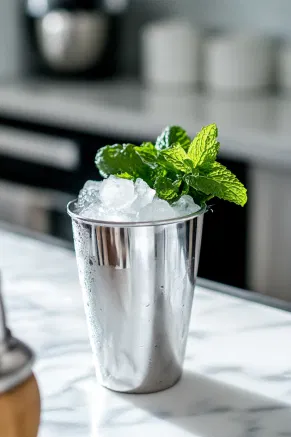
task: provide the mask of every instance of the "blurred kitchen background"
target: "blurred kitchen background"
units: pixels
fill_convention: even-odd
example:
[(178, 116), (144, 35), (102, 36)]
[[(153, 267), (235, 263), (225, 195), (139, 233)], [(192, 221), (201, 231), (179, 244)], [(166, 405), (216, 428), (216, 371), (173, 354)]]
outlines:
[(0, 0), (0, 220), (71, 241), (71, 226), (65, 207), (68, 200), (75, 196), (86, 180), (99, 178), (93, 162), (96, 150), (103, 145), (118, 142), (139, 143), (144, 140), (153, 140), (167, 124), (180, 124), (193, 136), (203, 125), (216, 122), (220, 130), (221, 151), (220, 158), (249, 188), (249, 204), (244, 208), (220, 201), (213, 201), (212, 212), (206, 213), (199, 275), (206, 278), (291, 300), (291, 1), (285, 0), (121, 0)]

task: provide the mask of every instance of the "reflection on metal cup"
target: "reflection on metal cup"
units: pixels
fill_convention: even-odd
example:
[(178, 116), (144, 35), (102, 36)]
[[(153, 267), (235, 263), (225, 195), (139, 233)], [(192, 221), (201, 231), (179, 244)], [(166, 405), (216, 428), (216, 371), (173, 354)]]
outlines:
[(182, 218), (149, 223), (109, 223), (86, 219), (74, 213), (74, 201), (68, 205), (68, 212), (72, 219), (76, 256), (90, 338), (98, 380), (103, 386), (116, 391), (134, 393), (147, 393), (159, 391), (170, 387), (176, 383), (181, 376), (189, 327), (195, 283), (198, 266), (204, 213), (206, 209), (201, 209), (197, 214)]

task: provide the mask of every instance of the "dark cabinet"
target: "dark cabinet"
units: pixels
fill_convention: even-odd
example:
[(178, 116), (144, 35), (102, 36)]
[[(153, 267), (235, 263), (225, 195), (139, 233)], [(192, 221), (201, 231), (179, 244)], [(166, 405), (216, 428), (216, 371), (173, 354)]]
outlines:
[[(48, 165), (42, 164), (28, 157), (21, 158), (16, 155), (6, 155), (0, 152), (0, 179), (11, 183), (40, 190), (53, 190), (53, 192), (66, 193), (72, 198), (77, 195), (78, 191), (87, 180), (99, 178), (98, 172), (94, 164), (95, 153), (103, 145), (124, 142), (141, 143), (130, 135), (125, 138), (115, 135), (90, 134), (71, 129), (64, 129), (54, 126), (44, 125), (8, 118), (0, 118), (0, 126), (22, 133), (36, 133), (51, 138), (70, 141), (78, 150), (79, 159), (73, 170), (69, 170), (54, 166), (53, 161)], [(246, 284), (246, 265), (247, 223), (247, 206), (243, 208), (223, 201), (214, 200), (209, 211), (205, 215), (199, 274), (201, 277), (244, 288)], [(64, 197), (57, 196), (58, 200), (54, 206), (52, 201), (47, 211), (49, 225), (42, 231), (66, 239), (71, 239), (71, 225), (66, 213), (66, 207)], [(221, 159), (219, 160), (233, 171), (246, 186), (248, 171), (247, 164)], [(45, 140), (49, 147), (50, 141)], [(33, 146), (38, 147), (37, 141)]]

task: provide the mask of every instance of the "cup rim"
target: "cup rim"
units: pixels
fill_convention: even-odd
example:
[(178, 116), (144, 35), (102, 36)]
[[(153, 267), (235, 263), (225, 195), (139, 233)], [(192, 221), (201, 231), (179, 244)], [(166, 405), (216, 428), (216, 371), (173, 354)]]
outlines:
[(187, 215), (188, 216), (183, 216), (176, 218), (166, 219), (154, 221), (125, 222), (105, 221), (87, 218), (79, 215), (73, 211), (73, 208), (78, 199), (72, 199), (67, 205), (67, 213), (71, 218), (84, 223), (92, 224), (97, 226), (110, 227), (117, 227), (121, 228), (128, 227), (146, 227), (155, 226), (153, 227), (164, 225), (182, 223), (203, 215), (208, 209), (207, 204), (199, 209), (196, 213)]

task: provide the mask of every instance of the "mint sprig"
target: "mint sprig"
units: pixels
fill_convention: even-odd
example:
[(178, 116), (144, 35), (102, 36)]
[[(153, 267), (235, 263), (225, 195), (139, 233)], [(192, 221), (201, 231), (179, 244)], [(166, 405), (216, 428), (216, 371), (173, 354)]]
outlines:
[[(101, 148), (97, 153), (95, 160), (95, 162), (102, 177), (107, 178), (110, 174), (129, 179), (143, 178), (149, 185), (152, 181), (152, 172), (151, 161), (147, 155), (150, 155), (148, 144), (146, 142), (144, 146), (137, 146), (130, 144), (117, 144)], [(156, 163), (156, 157), (153, 151), (152, 161)], [(155, 150), (154, 145), (151, 150)], [(143, 150), (144, 153), (138, 153)], [(156, 167), (154, 163), (153, 168)]]
[(161, 135), (157, 137), (156, 143), (155, 145), (158, 150), (168, 149), (173, 144), (178, 143), (186, 150), (188, 150), (191, 140), (186, 131), (182, 128), (178, 126), (169, 126), (164, 129), (164, 130)]
[(143, 143), (139, 146), (128, 144), (118, 144), (101, 148), (97, 153), (95, 161), (100, 173), (104, 177), (111, 175), (134, 180), (141, 178), (147, 182), (151, 188), (156, 190), (157, 196), (170, 202), (176, 201), (184, 194), (190, 194), (196, 203), (202, 206), (213, 197), (217, 197), (244, 206), (247, 200), (247, 190), (232, 172), (216, 161), (220, 145), (217, 140), (218, 130), (215, 123), (202, 128), (195, 138), (191, 141), (185, 130), (177, 126), (167, 127), (158, 138), (155, 145), (149, 142)]
[(218, 141), (217, 142), (218, 130), (216, 124), (212, 124), (202, 128), (200, 132), (196, 136), (193, 140), (189, 147), (188, 154), (189, 158), (193, 163), (194, 167), (199, 167), (204, 166), (204, 164), (210, 163), (215, 161), (218, 153), (220, 145)]

